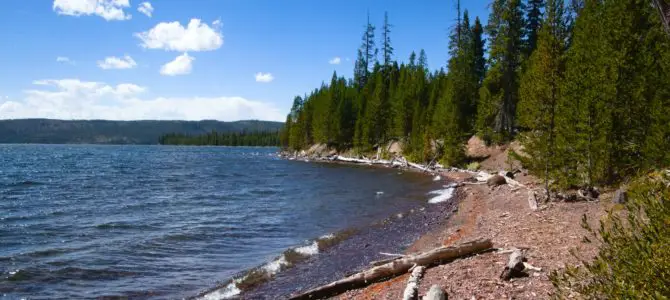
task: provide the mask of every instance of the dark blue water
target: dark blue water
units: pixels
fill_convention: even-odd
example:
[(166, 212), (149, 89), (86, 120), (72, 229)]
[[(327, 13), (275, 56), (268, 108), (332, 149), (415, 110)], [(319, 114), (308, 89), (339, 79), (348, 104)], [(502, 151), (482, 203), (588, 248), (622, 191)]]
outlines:
[(0, 296), (12, 298), (90, 298), (104, 296), (126, 296), (138, 298), (179, 298), (191, 296), (212, 287), (239, 272), (270, 261), (287, 248), (309, 244), (309, 240), (353, 226), (361, 226), (425, 202), (425, 191), (435, 186), (429, 177), (388, 169), (355, 167), (281, 160), (275, 156), (276, 149), (260, 148), (58, 145), (0, 145)]

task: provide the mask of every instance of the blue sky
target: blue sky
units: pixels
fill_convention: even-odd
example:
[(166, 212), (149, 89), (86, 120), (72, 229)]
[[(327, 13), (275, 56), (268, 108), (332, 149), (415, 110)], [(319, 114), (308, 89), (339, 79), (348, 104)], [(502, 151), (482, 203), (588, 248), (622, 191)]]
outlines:
[[(386, 10), (393, 27), (391, 36), (397, 60), (406, 61), (412, 50), (426, 49), (430, 69), (438, 69), (446, 64), (448, 33), (456, 18), (455, 0), (423, 1), (378, 0), (374, 1), (240, 0), (156, 0), (152, 1), (114, 0), (4, 0), (0, 13), (0, 96), (0, 119), (40, 117), (68, 119), (216, 119), (225, 121), (247, 119), (283, 120), (295, 95), (307, 92), (329, 80), (334, 70), (342, 75), (351, 76), (356, 53), (369, 10), (371, 22), (377, 26), (377, 41)], [(488, 0), (463, 0), (462, 7), (469, 10), (472, 19), (477, 16), (486, 23)]]

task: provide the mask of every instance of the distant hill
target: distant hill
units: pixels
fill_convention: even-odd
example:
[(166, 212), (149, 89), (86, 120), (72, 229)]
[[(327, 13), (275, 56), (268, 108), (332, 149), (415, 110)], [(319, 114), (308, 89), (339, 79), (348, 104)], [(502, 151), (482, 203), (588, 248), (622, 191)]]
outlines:
[(170, 133), (174, 133), (190, 135), (200, 135), (214, 130), (218, 132), (267, 131), (276, 131), (282, 127), (283, 123), (279, 122), (250, 120), (230, 122), (224, 122), (211, 120), (195, 121), (159, 121), (153, 120), (131, 121), (85, 120), (24, 119), (0, 120), (0, 143), (30, 143), (65, 144), (158, 144), (160, 136)]

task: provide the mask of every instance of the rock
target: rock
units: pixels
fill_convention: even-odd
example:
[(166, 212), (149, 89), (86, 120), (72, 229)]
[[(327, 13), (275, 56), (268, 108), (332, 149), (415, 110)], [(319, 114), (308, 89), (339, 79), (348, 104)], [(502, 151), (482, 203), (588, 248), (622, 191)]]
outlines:
[(389, 154), (402, 155), (403, 144), (401, 142), (397, 141), (392, 141), (388, 146), (387, 151)]
[(627, 202), (627, 191), (623, 188), (619, 188), (615, 193), (612, 200), (613, 202), (614, 203), (619, 204), (623, 204)]
[(442, 290), (440, 286), (436, 285), (432, 285), (429, 290), (427, 294), (423, 297), (423, 300), (446, 300), (448, 299), (448, 295)]
[(466, 156), (474, 158), (486, 158), (490, 156), (493, 147), (488, 147), (485, 141), (476, 136), (472, 136), (468, 141), (466, 147)]
[(506, 178), (500, 175), (495, 175), (486, 180), (488, 186), (492, 187), (501, 185), (506, 184)]

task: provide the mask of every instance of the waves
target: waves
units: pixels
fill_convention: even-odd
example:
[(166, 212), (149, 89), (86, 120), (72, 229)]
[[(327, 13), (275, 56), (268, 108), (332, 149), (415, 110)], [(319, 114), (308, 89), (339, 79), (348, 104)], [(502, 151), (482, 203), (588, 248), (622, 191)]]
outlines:
[(453, 197), (455, 190), (456, 185), (455, 184), (451, 184), (444, 186), (445, 188), (443, 189), (435, 190), (428, 193), (430, 195), (436, 195), (434, 196), (428, 200), (428, 203), (433, 204), (441, 203), (445, 202), (449, 200)]
[(358, 231), (354, 229), (347, 229), (334, 234), (328, 234), (320, 237), (304, 245), (296, 247), (290, 248), (274, 259), (267, 263), (244, 272), (241, 276), (234, 277), (215, 289), (201, 294), (196, 299), (208, 300), (217, 299), (228, 299), (240, 295), (242, 292), (253, 288), (272, 279), (278, 273), (288, 269), (305, 260), (320, 253), (355, 234)]

